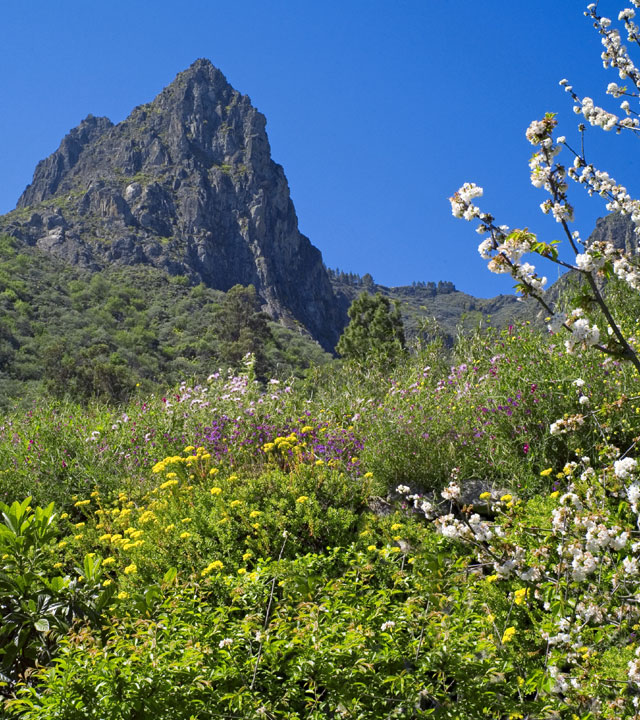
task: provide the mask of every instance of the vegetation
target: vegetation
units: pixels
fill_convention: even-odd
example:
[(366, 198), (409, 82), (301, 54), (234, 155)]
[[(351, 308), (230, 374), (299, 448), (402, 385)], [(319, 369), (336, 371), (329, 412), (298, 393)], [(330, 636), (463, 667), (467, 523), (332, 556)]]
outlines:
[(43, 389), (54, 396), (88, 400), (95, 397), (123, 401), (139, 386), (151, 392), (190, 376), (206, 378), (214, 368), (241, 367), (244, 354), (254, 352), (259, 376), (301, 373), (308, 364), (325, 362), (329, 357), (314, 343), (293, 332), (274, 326), (259, 312), (254, 288), (234, 287), (226, 295), (202, 285), (192, 285), (184, 276), (170, 276), (149, 266), (112, 267), (100, 273), (90, 273), (55, 260), (50, 256), (4, 235), (0, 240), (0, 404), (6, 407), (13, 401), (36, 396)]
[[(184, 382), (162, 395), (143, 392), (120, 406), (41, 398), (30, 408), (7, 411), (0, 421), (0, 600), (4, 717), (25, 719), (71, 718), (401, 718), (634, 717), (637, 688), (636, 630), (640, 617), (634, 598), (637, 576), (635, 448), (639, 435), (640, 399), (634, 367), (590, 350), (577, 361), (553, 336), (526, 324), (467, 337), (445, 356), (438, 342), (386, 369), (352, 373), (339, 361), (310, 370), (306, 378), (259, 383), (248, 372), (215, 372), (201, 386)], [(608, 292), (627, 335), (637, 347), (639, 302), (621, 283)]]
[(349, 309), (348, 313), (350, 320), (336, 347), (338, 354), (344, 358), (362, 363), (371, 363), (388, 365), (393, 364), (406, 351), (403, 325), (398, 304), (393, 304), (379, 292), (374, 297), (365, 291), (358, 296)]

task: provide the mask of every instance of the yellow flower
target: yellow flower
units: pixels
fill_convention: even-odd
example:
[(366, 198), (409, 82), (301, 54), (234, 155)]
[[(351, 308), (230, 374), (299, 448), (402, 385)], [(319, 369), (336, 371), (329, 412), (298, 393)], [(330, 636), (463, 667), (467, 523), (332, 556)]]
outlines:
[(321, 466), (324, 465), (324, 461), (321, 459), (319, 459), (315, 461), (315, 465), (317, 466)]
[(186, 447), (185, 447), (183, 452), (186, 453), (190, 453), (194, 451), (196, 447), (192, 446), (188, 446)]
[(209, 471), (209, 475), (212, 476), (213, 476), (219, 473), (219, 469), (217, 468), (211, 468)]
[(512, 495), (510, 494), (505, 494), (499, 499), (503, 502), (508, 502), (512, 500)]
[(104, 580), (103, 583), (102, 583), (104, 587), (107, 587), (112, 584), (113, 581), (111, 579), (108, 579)]
[(243, 575), (247, 573), (247, 570), (244, 568), (239, 568), (237, 571), (237, 572), (239, 575)]
[(540, 472), (540, 476), (545, 477), (549, 476), (553, 471), (553, 468), (548, 468)]
[(66, 513), (62, 513), (60, 517), (62, 520), (67, 519), (69, 517), (68, 513), (64, 512)]
[(90, 497), (94, 498), (99, 497), (99, 492), (97, 491), (93, 491), (90, 495)]
[(107, 533), (97, 538), (100, 540), (98, 541), (106, 542), (110, 541), (112, 536), (108, 533)]
[(175, 524), (172, 523), (172, 524), (167, 525), (164, 529), (165, 532), (169, 532), (174, 529), (175, 529)]
[(53, 567), (56, 569), (63, 567), (63, 563), (61, 562), (56, 562)]
[(104, 559), (102, 563), (103, 567), (115, 564), (116, 561), (114, 557), (106, 557), (108, 558)]
[(301, 504), (306, 502), (308, 500), (308, 496), (302, 495), (297, 498), (296, 502)]
[(495, 619), (495, 617), (493, 614), (489, 614), (487, 617), (487, 621), (490, 623), (493, 623)]
[(504, 644), (512, 640), (516, 633), (516, 631), (515, 627), (511, 626), (504, 631), (501, 641)]
[(484, 492), (479, 495), (479, 499), (483, 500), (487, 500), (491, 498), (491, 493), (487, 491)]
[(253, 555), (254, 554), (250, 551), (247, 551), (247, 552), (243, 554), (242, 558), (244, 562), (245, 562), (250, 559)]
[(129, 596), (127, 592), (123, 591), (122, 591), (118, 593), (117, 598), (121, 600), (127, 599)]
[(90, 504), (91, 500), (87, 499), (86, 500), (82, 500), (75, 503), (74, 505), (75, 507), (79, 507), (84, 506)]
[(176, 476), (178, 475), (174, 472), (170, 472), (166, 474), (166, 477), (169, 479), (178, 477)]
[(377, 546), (372, 544), (373, 545), (369, 545), (367, 548), (368, 551), (374, 551), (378, 548), (375, 547)]
[(498, 580), (498, 575), (491, 575), (486, 578), (487, 583), (488, 582), (494, 582)]
[(139, 522), (140, 524), (144, 524), (148, 522), (154, 521), (157, 519), (155, 515), (152, 511), (148, 510), (147, 509), (139, 518)]
[(81, 533), (74, 536), (75, 541), (76, 540), (79, 540), (83, 538), (83, 534)]
[(244, 503), (243, 502), (242, 500), (234, 500), (230, 502), (230, 507), (235, 507)]
[(402, 524), (398, 523), (395, 523), (391, 526), (391, 530), (394, 531), (398, 530), (402, 528)]
[(86, 522), (79, 522), (75, 524), (76, 529), (77, 528), (80, 528), (85, 527)]
[(180, 539), (187, 539), (192, 535), (188, 532), (184, 532), (179, 535)]
[(189, 523), (193, 520), (189, 517), (186, 517), (182, 519), (181, 522), (185, 524), (188, 523)]
[(212, 562), (202, 571), (201, 575), (204, 576), (215, 570), (218, 571), (224, 567), (222, 561), (216, 560)]
[(558, 497), (559, 493), (559, 491), (555, 490), (557, 491), (552, 492), (549, 497), (554, 499)]
[(223, 490), (219, 487), (213, 487), (210, 489), (210, 493), (214, 496), (219, 495), (222, 491)]
[(368, 472), (364, 474), (364, 478), (367, 479), (373, 478), (373, 474), (372, 472)]
[(260, 523), (253, 523), (252, 526), (253, 529), (256, 530), (260, 528)]
[(124, 572), (126, 575), (135, 574), (137, 571), (137, 567), (135, 563), (133, 563), (126, 567), (125, 566)]
[(304, 434), (308, 433), (313, 431), (313, 428), (314, 427), (306, 425), (308, 426), (304, 426), (301, 430), (301, 433)]
[(522, 588), (515, 591), (514, 596), (514, 600), (515, 604), (519, 605), (523, 603), (527, 595), (527, 588)]

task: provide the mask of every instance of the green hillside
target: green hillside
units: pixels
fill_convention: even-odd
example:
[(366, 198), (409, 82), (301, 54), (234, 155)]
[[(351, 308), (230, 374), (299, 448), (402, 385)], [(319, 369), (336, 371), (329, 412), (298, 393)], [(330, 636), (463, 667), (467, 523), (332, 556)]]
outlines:
[(242, 367), (242, 358), (250, 351), (256, 356), (258, 374), (263, 377), (300, 371), (310, 364), (324, 362), (330, 357), (306, 336), (275, 325), (259, 311), (259, 302), (251, 290), (236, 288), (226, 294), (201, 285), (191, 286), (184, 276), (170, 275), (149, 265), (114, 266), (95, 274), (63, 262), (48, 254), (6, 236), (0, 238), (0, 405), (35, 396), (43, 389), (60, 397), (68, 393), (78, 399), (96, 397), (123, 400), (139, 387), (149, 390), (170, 385), (184, 378), (196, 377), (203, 379), (220, 367)]
[[(632, 718), (638, 691), (637, 519), (639, 491), (636, 449), (640, 435), (638, 377), (632, 367), (591, 350), (569, 355), (560, 338), (524, 324), (462, 338), (447, 356), (435, 342), (388, 370), (333, 361), (301, 378), (260, 383), (245, 372), (216, 372), (198, 386), (186, 381), (160, 394), (143, 391), (122, 405), (40, 398), (28, 408), (5, 411), (0, 421), (0, 689), (4, 700), (3, 717), (24, 720), (75, 719), (354, 718)], [(613, 287), (610, 297), (625, 334), (638, 349), (638, 299)], [(158, 278), (159, 287), (188, 309), (207, 305), (178, 283)], [(70, 283), (61, 276), (55, 298), (73, 300)], [(105, 306), (115, 294), (115, 282), (105, 294)]]

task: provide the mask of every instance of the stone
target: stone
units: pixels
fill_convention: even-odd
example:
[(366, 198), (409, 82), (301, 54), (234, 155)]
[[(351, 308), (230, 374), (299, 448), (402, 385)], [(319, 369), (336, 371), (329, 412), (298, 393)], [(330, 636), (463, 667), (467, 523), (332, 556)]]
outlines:
[[(332, 351), (347, 320), (344, 306), (337, 301), (319, 251), (300, 231), (283, 168), (272, 160), (264, 116), (253, 107), (249, 98), (235, 90), (208, 60), (200, 59), (181, 74), (150, 103), (135, 108), (126, 120), (114, 126), (107, 118), (87, 117), (63, 139), (57, 151), (37, 165), (33, 179), (18, 201), (18, 210), (31, 209), (29, 214), (10, 213), (0, 219), (0, 229), (72, 262), (98, 270), (110, 264), (149, 263), (167, 271), (187, 276), (190, 281), (225, 291), (235, 285), (254, 285), (270, 317), (290, 327), (304, 328), (327, 350)], [(49, 235), (45, 229), (63, 228), (63, 234)]]

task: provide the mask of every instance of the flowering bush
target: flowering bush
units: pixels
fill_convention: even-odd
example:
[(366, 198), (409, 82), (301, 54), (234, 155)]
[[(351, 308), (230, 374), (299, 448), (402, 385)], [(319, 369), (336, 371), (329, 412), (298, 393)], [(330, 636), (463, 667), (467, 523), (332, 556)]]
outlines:
[[(564, 136), (554, 137), (557, 122), (553, 113), (546, 113), (544, 117), (531, 123), (525, 134), (535, 151), (529, 163), (532, 184), (547, 191), (550, 197), (540, 205), (543, 213), (552, 215), (560, 225), (574, 256), (572, 263), (561, 259), (555, 242), (542, 242), (531, 232), (496, 224), (493, 215), (481, 211), (474, 201), (484, 193), (475, 183), (465, 183), (451, 198), (452, 214), (469, 221), (479, 219), (478, 233), (487, 236), (477, 248), (493, 273), (511, 273), (517, 282), (516, 287), (524, 294), (535, 298), (549, 314), (549, 330), (556, 334), (563, 328), (571, 334), (564, 344), (568, 352), (594, 347), (607, 354), (630, 361), (640, 373), (637, 344), (625, 336), (602, 293), (600, 280), (617, 277), (635, 291), (640, 290), (640, 270), (637, 259), (608, 242), (599, 241), (588, 244), (568, 225), (574, 218), (574, 210), (568, 199), (568, 178), (583, 186), (589, 194), (605, 197), (607, 210), (629, 215), (636, 226), (636, 234), (640, 234), (640, 201), (632, 198), (625, 187), (615, 181), (609, 173), (598, 170), (586, 160), (584, 145), (585, 126), (580, 124), (579, 129), (583, 137), (580, 153), (571, 147)], [(602, 57), (604, 67), (617, 70), (620, 78), (633, 84), (635, 91), (613, 83), (608, 84), (607, 93), (615, 98), (626, 97), (619, 106), (626, 116), (621, 118), (595, 105), (591, 97), (580, 98), (565, 78), (560, 83), (574, 100), (574, 111), (592, 125), (603, 129), (637, 133), (640, 123), (627, 98), (637, 99), (640, 88), (640, 74), (622, 40), (620, 30), (614, 27), (612, 21), (598, 13), (597, 2), (588, 6), (586, 13), (601, 36), (604, 49)], [(580, 298), (580, 305), (567, 314), (555, 309), (544, 293), (545, 277), (541, 277), (530, 262), (521, 262), (523, 255), (534, 253), (563, 267), (579, 273), (587, 288)], [(638, 43), (638, 27), (634, 20), (637, 1), (631, 0), (631, 6), (621, 10), (618, 16), (630, 43)], [(574, 157), (571, 168), (561, 164), (556, 159), (565, 147)], [(597, 308), (608, 333), (605, 339), (593, 316), (593, 308)]]

